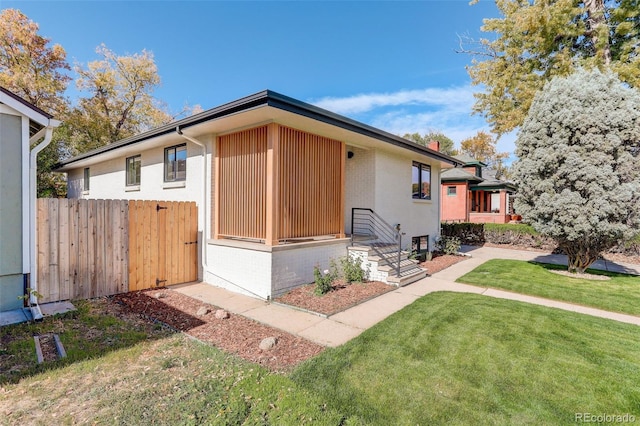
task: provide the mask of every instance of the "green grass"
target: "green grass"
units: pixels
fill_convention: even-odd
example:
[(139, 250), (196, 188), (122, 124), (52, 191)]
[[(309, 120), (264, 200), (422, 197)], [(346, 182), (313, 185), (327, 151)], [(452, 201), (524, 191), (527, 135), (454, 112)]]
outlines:
[(593, 307), (605, 310), (633, 315), (640, 315), (640, 277), (593, 270), (588, 270), (589, 273), (610, 276), (611, 280), (605, 281), (588, 280), (562, 276), (548, 271), (567, 268), (562, 266), (511, 260), (502, 260), (494, 259), (485, 263), (458, 279), (458, 282), (485, 287), (503, 289), (519, 293), (536, 296)]
[[(80, 300), (73, 303), (77, 310), (53, 317), (47, 317), (44, 321), (36, 323), (25, 323), (2, 327), (0, 342), (0, 384), (15, 382), (25, 377), (51, 369), (55, 369), (85, 359), (97, 357), (111, 351), (131, 346), (148, 339), (168, 336), (171, 332), (156, 325), (148, 325), (144, 328), (136, 327), (113, 316), (105, 315), (95, 309), (95, 303), (103, 303), (104, 301), (89, 302)], [(56, 361), (38, 364), (33, 336), (52, 332), (58, 334), (68, 356)]]
[(640, 372), (640, 340), (637, 327), (559, 310), (468, 294), (434, 293), (420, 299), (341, 347), (327, 351), (302, 365), (293, 374), (293, 379), (301, 387), (312, 389), (330, 403), (330, 407), (360, 419), (366, 424), (397, 425), (433, 424), (573, 424), (577, 412), (633, 414), (640, 417), (640, 388), (637, 383)]
[(163, 339), (136, 344), (132, 347), (111, 352), (100, 358), (89, 359), (25, 379), (19, 383), (7, 385), (0, 395), (0, 424), (54, 424), (201, 425), (269, 424), (280, 425), (338, 425), (345, 417), (327, 406), (327, 402), (297, 385), (285, 375), (272, 373), (255, 364), (250, 363), (182, 335), (174, 335)]

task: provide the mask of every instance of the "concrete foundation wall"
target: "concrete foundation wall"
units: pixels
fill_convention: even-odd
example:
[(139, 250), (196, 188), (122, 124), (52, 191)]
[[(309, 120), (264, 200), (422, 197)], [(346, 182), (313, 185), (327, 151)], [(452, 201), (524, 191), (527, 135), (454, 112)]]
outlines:
[(316, 265), (322, 270), (329, 268), (329, 263), (331, 259), (338, 261), (339, 258), (347, 255), (347, 246), (350, 242), (346, 239), (294, 244), (269, 248), (261, 244), (239, 242), (235, 248), (233, 242), (209, 243), (207, 250), (208, 265), (204, 275), (204, 280), (209, 283), (226, 289), (251, 296), (266, 299), (278, 296), (298, 286), (314, 282), (313, 270)]

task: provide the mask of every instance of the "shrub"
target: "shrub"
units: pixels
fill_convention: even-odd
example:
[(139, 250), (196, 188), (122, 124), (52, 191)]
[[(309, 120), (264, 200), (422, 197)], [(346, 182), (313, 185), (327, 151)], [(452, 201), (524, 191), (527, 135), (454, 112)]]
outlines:
[(455, 255), (459, 252), (461, 244), (459, 237), (449, 236), (445, 236), (443, 235), (436, 239), (436, 245), (435, 243), (436, 250), (445, 254), (451, 255)]
[(471, 245), (482, 245), (485, 241), (484, 228), (484, 224), (478, 223), (470, 223), (465, 222), (461, 223), (441, 223), (441, 235), (448, 237), (456, 237), (461, 243)]
[(340, 257), (340, 262), (342, 270), (343, 277), (346, 283), (359, 282), (365, 281), (365, 272), (362, 268), (359, 258), (354, 258), (350, 256), (346, 256), (341, 258)]
[(324, 272), (320, 271), (319, 267), (317, 266), (314, 267), (315, 293), (317, 295), (324, 295), (332, 290), (332, 283), (335, 281), (339, 274), (338, 273), (336, 264), (334, 260), (330, 261), (329, 269), (325, 270)]

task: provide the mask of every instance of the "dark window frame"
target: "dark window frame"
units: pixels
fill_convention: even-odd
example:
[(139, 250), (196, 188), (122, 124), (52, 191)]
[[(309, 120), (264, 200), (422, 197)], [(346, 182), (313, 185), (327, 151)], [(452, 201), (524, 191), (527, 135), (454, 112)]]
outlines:
[(83, 191), (89, 191), (90, 189), (90, 169), (89, 167), (85, 167), (83, 171)]
[[(431, 179), (431, 166), (426, 164), (415, 161), (412, 162), (412, 199), (431, 200), (432, 196), (431, 195), (432, 190)], [(428, 195), (422, 192), (423, 185), (426, 181), (423, 181), (423, 173), (428, 172)], [(417, 189), (415, 185), (413, 173), (414, 173), (414, 168), (418, 168), (418, 176)]]
[[(178, 182), (186, 180), (186, 169), (187, 153), (186, 142), (185, 144), (175, 145), (164, 149), (164, 182)], [(180, 177), (179, 163), (180, 159), (178, 159), (178, 153), (184, 151), (184, 175)], [(170, 160), (169, 157), (172, 152), (174, 160)], [(169, 165), (173, 163), (171, 168)]]
[[(125, 161), (125, 183), (127, 187), (139, 186), (141, 182), (141, 155), (140, 154), (128, 157), (127, 157)], [(133, 183), (130, 179), (130, 171), (135, 170), (133, 178)], [(134, 169), (130, 169), (130, 161), (134, 165)], [(135, 166), (137, 162), (137, 169), (136, 171)]]
[(447, 195), (450, 196), (456, 196), (457, 194), (457, 186), (447, 186)]

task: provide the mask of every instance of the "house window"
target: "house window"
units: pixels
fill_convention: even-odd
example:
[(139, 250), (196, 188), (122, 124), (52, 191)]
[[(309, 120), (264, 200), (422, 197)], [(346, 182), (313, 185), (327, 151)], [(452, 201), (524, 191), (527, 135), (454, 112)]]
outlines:
[(418, 199), (431, 200), (431, 171), (430, 166), (417, 162), (413, 162), (412, 167), (412, 198)]
[(165, 149), (164, 160), (164, 181), (167, 182), (184, 181), (186, 178), (186, 165), (187, 155), (186, 144), (170, 147)]
[(83, 190), (85, 191), (89, 191), (90, 187), (90, 168), (84, 168), (83, 183)]
[(139, 155), (126, 158), (126, 186), (135, 186), (140, 185), (141, 177), (141, 156)]
[(447, 195), (450, 196), (456, 196), (457, 192), (457, 187), (455, 186), (448, 186), (447, 189)]

